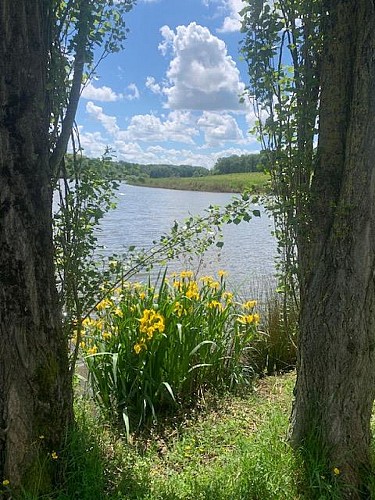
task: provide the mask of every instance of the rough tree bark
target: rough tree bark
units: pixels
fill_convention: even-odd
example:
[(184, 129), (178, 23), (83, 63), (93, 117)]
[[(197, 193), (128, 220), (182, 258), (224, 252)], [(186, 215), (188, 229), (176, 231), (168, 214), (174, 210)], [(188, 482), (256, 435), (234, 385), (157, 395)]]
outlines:
[(53, 471), (52, 451), (59, 452), (71, 414), (71, 394), (68, 372), (67, 347), (61, 333), (61, 321), (54, 276), (52, 234), (52, 192), (50, 178), (48, 137), (50, 112), (46, 93), (50, 36), (50, 8), (54, 2), (47, 0), (1, 0), (0, 5), (0, 480), (8, 479), (14, 489), (34, 483), (34, 475), (41, 474), (41, 486), (47, 487)]
[(301, 299), (301, 331), (295, 401), (292, 417), (292, 442), (297, 447), (313, 440), (325, 457), (330, 468), (338, 467), (343, 485), (343, 498), (370, 498), (362, 479), (371, 470), (370, 447), (370, 419), (375, 393), (375, 129), (375, 2), (371, 0), (333, 0), (323, 2), (327, 18), (322, 66), (322, 83), (318, 159), (312, 186), (311, 219), (312, 223), (312, 259)]

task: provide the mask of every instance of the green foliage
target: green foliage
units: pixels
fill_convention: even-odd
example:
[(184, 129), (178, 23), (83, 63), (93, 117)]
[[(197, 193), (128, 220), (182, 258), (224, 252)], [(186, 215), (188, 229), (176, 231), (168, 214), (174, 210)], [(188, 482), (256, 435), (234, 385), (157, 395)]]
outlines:
[(95, 305), (100, 287), (110, 276), (110, 270), (101, 268), (97, 255), (98, 250), (97, 241), (94, 231), (107, 211), (115, 207), (114, 196), (117, 186), (116, 182), (106, 179), (105, 173), (110, 167), (110, 157), (108, 153), (101, 160), (102, 174), (89, 163), (83, 163), (81, 157), (74, 155), (74, 174), (70, 180), (66, 176), (57, 183), (56, 188), (57, 203), (58, 207), (54, 215), (54, 227), (55, 261), (60, 299), (64, 313), (64, 325), (67, 336), (71, 331), (73, 327), (79, 329), (85, 313)]
[(248, 64), (249, 84), (245, 94), (253, 104), (258, 118), (255, 128), (259, 135), (264, 153), (262, 160), (270, 173), (274, 197), (268, 206), (275, 218), (275, 234), (278, 240), (280, 285), (287, 296), (298, 301), (299, 285), (303, 286), (302, 280), (309, 261), (309, 243), (308, 236), (310, 184), (314, 168), (314, 142), (319, 105), (319, 88), (320, 56), (322, 48), (322, 37), (320, 29), (322, 14), (321, 1), (286, 0), (269, 3), (247, 0), (243, 12), (243, 31), (245, 35), (241, 52)]
[(247, 155), (234, 155), (226, 157), (218, 158), (214, 166), (212, 173), (216, 174), (245, 173), (246, 172), (258, 172), (261, 168), (261, 154), (249, 154)]
[(125, 284), (114, 292), (112, 296), (104, 299), (97, 305), (95, 317), (85, 319), (83, 340), (81, 344), (87, 365), (95, 399), (112, 420), (123, 419), (128, 432), (152, 419), (156, 419), (157, 413), (181, 403), (191, 403), (196, 395), (210, 389), (221, 390), (249, 383), (252, 371), (245, 363), (245, 354), (256, 332), (259, 315), (254, 312), (255, 301), (240, 304), (233, 302), (233, 294), (226, 291), (222, 272), (218, 281), (210, 277), (202, 277), (199, 282), (193, 279), (193, 272), (184, 271), (170, 279), (163, 278), (159, 286), (132, 284)]
[[(209, 170), (203, 167), (186, 165), (140, 164), (121, 161), (112, 161), (110, 168), (105, 173), (106, 176), (111, 179), (122, 180), (127, 180), (145, 178), (157, 179), (160, 178), (172, 178), (170, 177), (187, 178), (198, 177), (209, 174)], [(91, 163), (91, 168), (95, 168), (101, 170), (101, 159), (82, 158), (82, 162), (87, 163)], [(71, 155), (67, 155), (67, 171), (69, 175), (73, 175), (74, 170), (71, 165), (72, 159)]]
[(152, 187), (158, 187), (172, 189), (196, 191), (219, 192), (228, 192), (239, 193), (247, 191), (253, 193), (264, 194), (269, 192), (270, 188), (270, 175), (259, 172), (248, 172), (250, 173), (229, 174), (211, 175), (187, 178), (178, 177), (160, 178), (157, 179), (145, 178), (140, 179), (134, 178), (128, 180), (129, 184), (142, 185), (146, 185)]

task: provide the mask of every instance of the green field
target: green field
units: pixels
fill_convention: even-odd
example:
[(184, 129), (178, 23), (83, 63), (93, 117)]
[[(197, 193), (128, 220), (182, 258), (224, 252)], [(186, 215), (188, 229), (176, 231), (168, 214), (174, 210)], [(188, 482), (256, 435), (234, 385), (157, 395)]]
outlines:
[(180, 177), (158, 178), (148, 178), (137, 181), (133, 180), (129, 183), (135, 185), (159, 188), (197, 191), (218, 192), (229, 192), (238, 193), (249, 189), (257, 193), (263, 193), (269, 191), (269, 175), (258, 172), (252, 172), (250, 173), (240, 173), (220, 175), (214, 175), (199, 177), (182, 178)]

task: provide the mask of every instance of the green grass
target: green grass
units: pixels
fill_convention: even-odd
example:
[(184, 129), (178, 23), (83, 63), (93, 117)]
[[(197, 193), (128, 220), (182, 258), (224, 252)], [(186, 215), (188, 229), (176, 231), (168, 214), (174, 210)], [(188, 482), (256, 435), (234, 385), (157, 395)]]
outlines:
[(245, 173), (218, 175), (213, 175), (201, 177), (185, 178), (172, 177), (170, 178), (151, 178), (143, 179), (139, 182), (135, 181), (131, 181), (132, 184), (151, 187), (196, 191), (219, 192), (231, 192), (238, 193), (250, 189), (257, 193), (263, 193), (269, 190), (269, 175), (259, 172), (252, 172), (250, 173)]
[[(95, 498), (155, 500), (199, 499), (206, 500), (296, 499), (301, 498), (296, 474), (300, 474), (301, 466), (286, 441), (291, 394), (294, 383), (294, 375), (280, 377), (269, 377), (258, 384), (256, 391), (243, 397), (229, 396), (219, 399), (212, 398), (201, 402), (201, 408), (189, 410), (162, 427), (156, 428), (140, 436), (133, 436), (132, 444), (127, 444), (123, 436), (119, 436), (108, 426), (99, 423), (87, 409), (82, 412), (82, 401), (78, 406), (78, 424), (82, 431), (82, 441), (77, 443), (76, 438), (70, 465), (72, 472), (67, 474), (67, 489), (70, 493), (58, 496), (59, 500), (68, 499), (74, 490), (74, 497), (82, 500)], [(82, 445), (85, 439), (91, 444), (87, 448), (87, 457), (93, 455), (93, 459), (85, 462), (88, 470), (84, 472), (79, 464), (85, 449)], [(102, 457), (97, 456), (100, 447)]]
[[(319, 463), (309, 464), (312, 469), (307, 476), (301, 457), (290, 448), (287, 441), (289, 418), (295, 374), (291, 373), (286, 375), (267, 377), (259, 381), (253, 392), (242, 396), (207, 397), (195, 407), (139, 435), (133, 435), (131, 443), (127, 443), (125, 438), (97, 416), (90, 400), (81, 398), (76, 401), (77, 427), (71, 435), (69, 447), (59, 456), (65, 467), (65, 483), (63, 491), (42, 498), (62, 500), (76, 499), (86, 500), (249, 500), (333, 500), (342, 498), (339, 492), (335, 477), (327, 477)], [(23, 500), (37, 500), (33, 495), (24, 495)]]

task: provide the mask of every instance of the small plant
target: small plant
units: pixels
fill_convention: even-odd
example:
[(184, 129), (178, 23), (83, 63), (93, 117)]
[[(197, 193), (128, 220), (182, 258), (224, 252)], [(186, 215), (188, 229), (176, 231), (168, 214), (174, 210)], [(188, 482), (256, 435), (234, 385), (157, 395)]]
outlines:
[(95, 316), (86, 318), (83, 323), (84, 329), (81, 345), (87, 365), (94, 397), (101, 407), (109, 416), (123, 419), (129, 435), (130, 428), (139, 427), (151, 419), (156, 420), (157, 414), (183, 403), (190, 403), (196, 395), (210, 389), (221, 390), (249, 383), (252, 372), (250, 366), (245, 366), (245, 353), (256, 333), (259, 316), (254, 310), (256, 302), (251, 300), (241, 305), (233, 300), (233, 294), (227, 291), (223, 272), (219, 272), (218, 280), (208, 276), (195, 280), (192, 271), (184, 271), (168, 278), (164, 275), (158, 287), (136, 283), (126, 283), (100, 302), (96, 307)]

